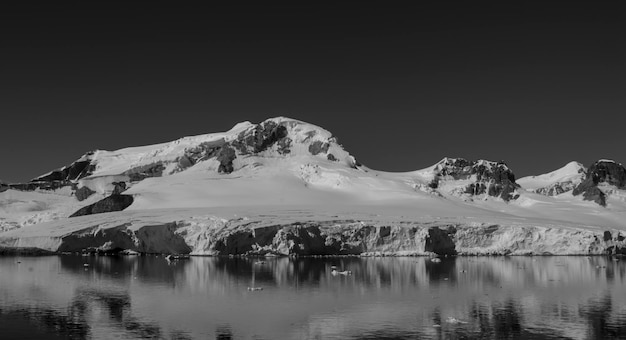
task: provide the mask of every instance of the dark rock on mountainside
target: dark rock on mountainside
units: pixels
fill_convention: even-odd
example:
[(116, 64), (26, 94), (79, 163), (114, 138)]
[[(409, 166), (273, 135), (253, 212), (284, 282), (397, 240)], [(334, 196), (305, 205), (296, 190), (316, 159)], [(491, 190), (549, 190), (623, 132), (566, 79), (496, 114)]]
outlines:
[(277, 147), (278, 145), (277, 151), (279, 154), (284, 155), (291, 153), (291, 149), (292, 139), (288, 137), (280, 138), (277, 142)]
[(235, 140), (227, 142), (223, 139), (203, 143), (193, 148), (186, 149), (184, 155), (178, 158), (178, 171), (184, 170), (202, 161), (214, 158), (219, 162), (218, 172), (228, 174), (235, 170), (233, 162), (237, 157), (237, 152), (242, 155), (252, 155), (260, 153), (275, 145), (279, 154), (285, 155), (291, 152), (292, 139), (288, 137), (288, 131), (286, 127), (273, 121), (267, 121), (257, 125), (252, 129), (241, 132)]
[(592, 201), (604, 207), (606, 206), (606, 194), (597, 187), (597, 184), (595, 184), (591, 181), (585, 181), (578, 185), (572, 192), (574, 196), (582, 195), (584, 200)]
[(548, 196), (556, 196), (566, 192), (572, 191), (577, 185), (571, 181), (567, 181), (565, 182), (560, 182), (552, 184), (548, 186), (537, 189), (533, 192), (540, 194)]
[(210, 157), (214, 156), (219, 163), (218, 172), (228, 174), (234, 171), (233, 161), (237, 158), (237, 151), (242, 155), (252, 155), (260, 153), (277, 144), (277, 150), (279, 154), (288, 154), (291, 152), (290, 148), (292, 141), (288, 136), (288, 131), (285, 126), (272, 121), (267, 121), (257, 125), (254, 129), (241, 132), (235, 140), (218, 146), (214, 145), (212, 148), (207, 150), (206, 157)]
[(74, 217), (88, 215), (111, 212), (120, 211), (124, 210), (133, 203), (133, 197), (130, 195), (114, 194), (116, 195), (111, 195), (93, 204), (84, 207), (80, 209), (68, 217)]
[[(23, 191), (44, 190), (54, 190), (73, 185), (74, 182), (90, 175), (95, 169), (95, 164), (92, 164), (90, 160), (80, 160), (73, 163), (60, 169), (53, 171), (46, 175), (35, 178), (28, 182), (24, 183), (13, 183), (6, 185), (11, 189)], [(93, 153), (86, 153), (87, 156)]]
[(621, 164), (610, 161), (597, 161), (588, 168), (585, 180), (578, 185), (573, 191), (574, 196), (582, 195), (584, 200), (594, 201), (595, 202), (602, 206), (606, 206), (606, 194), (597, 186), (602, 183), (614, 186), (619, 189), (623, 189), (626, 188), (626, 168)]
[(125, 182), (121, 181), (119, 182), (112, 182), (112, 183), (114, 186), (113, 192), (112, 193), (113, 195), (120, 194), (126, 190), (127, 188), (127, 186)]
[(165, 169), (165, 165), (161, 162), (156, 162), (154, 163), (140, 166), (127, 170), (123, 174), (128, 176), (131, 182), (135, 182), (140, 181), (147, 178), (156, 177), (161, 177), (163, 172)]
[(226, 143), (223, 138), (215, 141), (207, 142), (202, 143), (195, 147), (186, 149), (184, 155), (178, 159), (179, 166), (179, 170), (183, 170), (199, 162), (215, 157), (219, 153), (221, 149)]
[(82, 187), (77, 189), (74, 194), (78, 201), (82, 201), (86, 199), (95, 193), (95, 191), (91, 190), (89, 187), (85, 186)]
[(216, 160), (221, 163), (218, 168), (218, 172), (228, 174), (234, 171), (234, 167), (233, 162), (236, 157), (236, 153), (234, 149), (228, 145), (224, 145), (220, 150), (218, 154)]
[(266, 150), (281, 140), (287, 137), (288, 133), (287, 128), (283, 125), (281, 125), (273, 121), (266, 121), (260, 124), (259, 124), (253, 129), (244, 131), (240, 133), (237, 139), (231, 142), (232, 146), (242, 154), (254, 154), (262, 152)]
[(322, 153), (326, 154), (330, 148), (330, 144), (329, 143), (325, 143), (321, 141), (316, 141), (312, 143), (311, 143), (308, 149), (311, 154), (313, 155), (317, 155), (321, 153)]
[(610, 161), (598, 161), (590, 166), (587, 173), (587, 178), (592, 181), (596, 184), (601, 183), (606, 183), (615, 186), (620, 189), (626, 187), (626, 170), (622, 164), (617, 163)]
[(13, 183), (8, 185), (10, 189), (18, 190), (23, 191), (46, 190), (54, 190), (73, 185), (71, 181), (59, 180), (60, 181), (54, 180), (56, 181), (39, 181), (23, 183)]
[(42, 182), (65, 181), (71, 181), (80, 179), (85, 177), (91, 174), (95, 169), (95, 164), (91, 164), (91, 160), (86, 160), (84, 161), (77, 161), (68, 166), (61, 168), (61, 169), (52, 171), (51, 173), (34, 179), (30, 182)]
[(8, 184), (5, 183), (0, 181), (0, 192), (3, 192), (9, 189), (10, 188)]
[(506, 201), (518, 198), (515, 190), (520, 187), (515, 181), (515, 177), (512, 171), (506, 165), (503, 161), (498, 162), (478, 161), (470, 161), (460, 158), (455, 159), (446, 159), (437, 165), (435, 177), (429, 186), (434, 189), (439, 186), (439, 181), (443, 179), (466, 180), (475, 175), (475, 182), (468, 185), (465, 189), (465, 194), (476, 195), (485, 194), (495, 197), (499, 197)]

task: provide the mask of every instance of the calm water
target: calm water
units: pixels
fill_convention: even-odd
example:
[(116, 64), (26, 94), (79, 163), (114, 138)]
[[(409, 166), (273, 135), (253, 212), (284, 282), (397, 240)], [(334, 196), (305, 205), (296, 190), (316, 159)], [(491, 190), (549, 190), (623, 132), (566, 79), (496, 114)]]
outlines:
[[(444, 259), (442, 263), (434, 263), (425, 258), (395, 258), (269, 259), (262, 265), (255, 259), (193, 258), (169, 264), (163, 257), (150, 256), (130, 257), (97, 257), (60, 256), (56, 257), (0, 257), (0, 339), (132, 339), (141, 338), (186, 339), (495, 339), (626, 339), (626, 260), (617, 262), (605, 257), (481, 257)], [(331, 275), (330, 265), (352, 271), (352, 276)], [(263, 287), (258, 291), (249, 291), (247, 287)]]

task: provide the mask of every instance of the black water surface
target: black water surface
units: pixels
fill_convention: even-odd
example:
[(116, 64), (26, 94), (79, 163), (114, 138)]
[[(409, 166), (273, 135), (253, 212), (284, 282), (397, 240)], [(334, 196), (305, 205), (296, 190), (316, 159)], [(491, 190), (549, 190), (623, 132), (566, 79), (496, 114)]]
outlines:
[[(0, 339), (362, 339), (626, 339), (626, 262), (604, 257), (476, 257), (444, 258), (440, 264), (425, 258), (270, 258), (266, 259), (194, 257), (190, 259), (171, 262), (159, 256), (111, 257), (52, 256), (48, 257), (0, 257)], [(351, 275), (332, 275), (331, 266), (351, 272)]]

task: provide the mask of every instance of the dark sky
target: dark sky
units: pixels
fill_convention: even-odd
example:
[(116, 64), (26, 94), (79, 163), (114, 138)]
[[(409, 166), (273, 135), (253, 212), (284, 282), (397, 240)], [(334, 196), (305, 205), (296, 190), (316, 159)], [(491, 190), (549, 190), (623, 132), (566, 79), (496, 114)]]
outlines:
[(240, 2), (194, 7), (175, 2), (141, 2), (83, 1), (61, 5), (51, 1), (47, 4), (0, 8), (0, 180), (24, 181), (69, 163), (93, 148), (110, 150), (173, 140), (188, 135), (224, 131), (241, 121), (258, 122), (280, 114), (319, 125), (333, 132), (344, 146), (364, 164), (379, 170), (406, 171), (427, 167), (445, 156), (507, 161), (518, 177), (551, 171), (574, 159), (586, 164), (603, 157), (626, 162), (626, 7), (619, 2), (549, 2), (503, 1), (498, 5), (476, 2), (398, 5), (379, 2), (379, 6), (351, 3), (272, 5), (244, 5)]

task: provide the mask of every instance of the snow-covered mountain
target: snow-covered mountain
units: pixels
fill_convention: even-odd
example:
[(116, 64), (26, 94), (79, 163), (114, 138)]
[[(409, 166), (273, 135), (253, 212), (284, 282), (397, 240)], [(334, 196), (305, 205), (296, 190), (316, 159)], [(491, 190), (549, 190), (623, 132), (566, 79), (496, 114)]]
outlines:
[(570, 192), (575, 196), (580, 196), (585, 200), (592, 201), (601, 206), (607, 206), (607, 198), (611, 197), (615, 201), (624, 201), (626, 185), (626, 170), (623, 165), (611, 160), (603, 159), (593, 163), (587, 170), (582, 164), (575, 162), (571, 162), (559, 169), (544, 175), (525, 177), (518, 180), (518, 183), (522, 185), (526, 190), (530, 190), (540, 194), (551, 196), (555, 196)]
[[(374, 171), (360, 164), (340, 145), (331, 133), (317, 126), (284, 117), (277, 117), (258, 124), (241, 123), (226, 132), (187, 137), (168, 143), (110, 151), (97, 150), (89, 152), (71, 164), (41, 176), (28, 183), (11, 185), (15, 189), (40, 191), (70, 187), (77, 200), (81, 201), (93, 195), (100, 197), (122, 194), (132, 196), (132, 203), (126, 197), (122, 208), (141, 209), (271, 204), (291, 205), (296, 204), (321, 205), (341, 197), (340, 201), (353, 203), (376, 202), (383, 200), (422, 199), (425, 193), (461, 197), (467, 200), (476, 197), (495, 197), (508, 201), (517, 197), (515, 179), (512, 172), (503, 162), (477, 161), (446, 158), (429, 168), (410, 173), (397, 174)], [(114, 210), (122, 210), (110, 199), (108, 207)]]
[[(573, 162), (551, 173), (516, 180), (513, 171), (503, 162), (446, 158), (428, 168), (404, 173), (377, 171), (360, 164), (329, 131), (309, 123), (278, 116), (258, 124), (238, 123), (230, 131), (182, 138), (171, 142), (111, 151), (98, 150), (87, 153), (71, 164), (38, 177), (27, 183), (8, 184), (0, 195), (0, 246), (32, 246), (54, 250), (130, 248), (143, 251), (215, 254), (251, 252), (295, 253), (362, 253), (385, 250), (397, 253), (403, 251), (429, 252), (428, 244), (435, 244), (446, 252), (470, 253), (545, 252), (602, 252), (622, 241), (620, 231), (626, 229), (626, 201), (623, 194), (625, 178), (621, 164), (598, 161), (586, 171), (581, 164)], [(467, 236), (454, 240), (455, 235), (485, 234), (482, 226), (508, 227), (501, 232), (513, 232), (512, 236), (499, 236), (492, 245), (465, 244)], [(545, 242), (559, 237), (561, 230), (586, 231), (574, 248), (568, 243), (545, 250)], [(528, 230), (550, 234), (525, 250), (511, 250), (506, 247), (518, 247)], [(603, 245), (595, 244), (592, 236), (601, 229), (611, 235), (601, 234)], [(381, 227), (398, 227), (391, 235)], [(376, 236), (369, 236), (368, 227), (375, 227)], [(416, 251), (415, 243), (419, 239), (426, 240)], [(306, 250), (293, 250), (307, 243)], [(498, 234), (493, 228), (488, 238)]]

